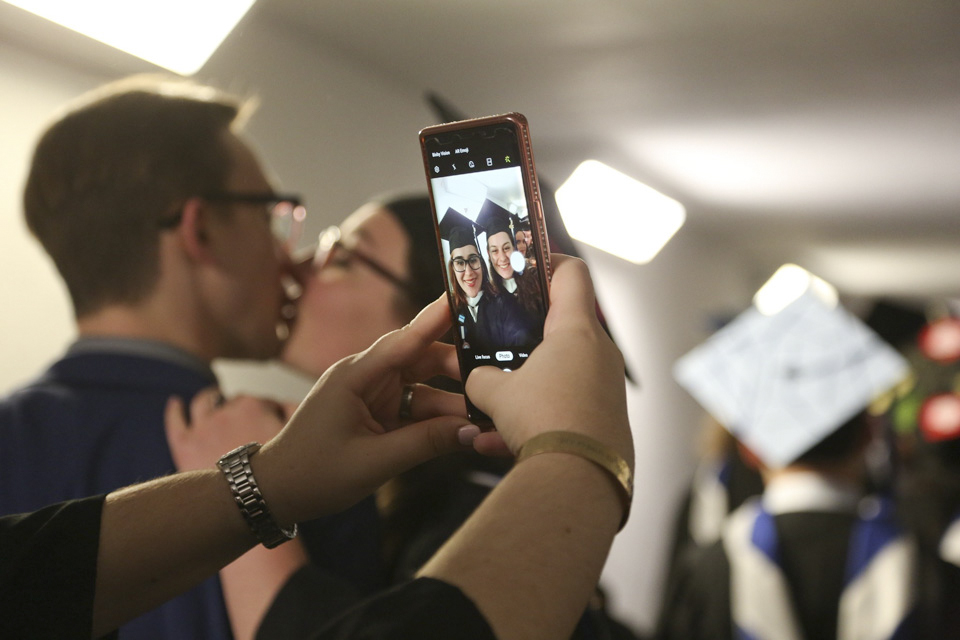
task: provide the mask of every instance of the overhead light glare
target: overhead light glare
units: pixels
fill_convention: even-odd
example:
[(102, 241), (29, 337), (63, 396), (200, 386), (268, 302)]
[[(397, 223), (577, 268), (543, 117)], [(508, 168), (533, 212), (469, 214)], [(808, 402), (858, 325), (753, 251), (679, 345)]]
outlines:
[(756, 293), (753, 300), (755, 306), (763, 314), (767, 316), (774, 316), (808, 291), (817, 296), (830, 307), (836, 306), (838, 299), (838, 294), (835, 287), (796, 264), (784, 264), (774, 274)]
[(556, 199), (564, 223), (571, 237), (636, 264), (645, 264), (651, 261), (685, 222), (685, 208), (681, 203), (626, 175), (596, 160), (588, 160), (581, 163), (556, 193)]
[(156, 2), (123, 0), (5, 0), (13, 5), (118, 49), (184, 76), (191, 76), (200, 69), (253, 4), (254, 0), (165, 0)]

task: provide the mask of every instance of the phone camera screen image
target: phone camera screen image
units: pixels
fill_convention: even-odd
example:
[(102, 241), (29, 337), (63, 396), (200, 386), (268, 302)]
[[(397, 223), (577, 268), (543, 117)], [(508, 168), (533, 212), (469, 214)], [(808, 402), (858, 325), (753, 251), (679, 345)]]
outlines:
[[(454, 331), (463, 379), (477, 366), (492, 365), (508, 371), (520, 367), (541, 340), (548, 301), (542, 237), (536, 237), (542, 227), (542, 215), (528, 196), (536, 186), (518, 142), (518, 135), (513, 123), (493, 124), (423, 137), (423, 147), (454, 324)], [(469, 403), (471, 418), (487, 418)]]

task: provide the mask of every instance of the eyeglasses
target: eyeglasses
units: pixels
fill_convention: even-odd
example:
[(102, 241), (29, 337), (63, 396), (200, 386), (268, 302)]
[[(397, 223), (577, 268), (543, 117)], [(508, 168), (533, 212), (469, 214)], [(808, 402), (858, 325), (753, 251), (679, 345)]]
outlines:
[[(204, 200), (215, 203), (234, 203), (264, 206), (272, 234), (286, 250), (290, 251), (295, 247), (301, 236), (306, 215), (306, 209), (299, 195), (271, 193), (242, 193), (225, 191), (208, 193), (201, 196)], [(176, 228), (182, 220), (182, 209), (173, 215), (159, 220), (159, 226), (165, 229)]]
[(417, 299), (417, 291), (411, 283), (396, 275), (373, 259), (354, 249), (348, 248), (340, 240), (341, 232), (338, 226), (330, 226), (320, 234), (314, 259), (314, 263), (319, 269), (323, 269), (332, 264), (355, 260), (365, 265), (415, 299)]
[(455, 272), (461, 273), (466, 270), (467, 264), (473, 270), (479, 270), (481, 267), (481, 260), (480, 256), (476, 254), (472, 254), (467, 260), (459, 257), (451, 259), (453, 266)]

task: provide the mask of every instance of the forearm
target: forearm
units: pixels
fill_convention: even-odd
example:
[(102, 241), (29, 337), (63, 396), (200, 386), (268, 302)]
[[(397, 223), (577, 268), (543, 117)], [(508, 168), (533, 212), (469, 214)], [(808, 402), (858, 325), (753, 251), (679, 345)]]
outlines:
[(610, 475), (595, 464), (575, 455), (551, 453), (532, 457), (517, 465), (501, 482), (471, 518), (419, 573), (455, 584), (474, 601), (500, 638), (553, 639), (569, 636), (595, 588), (623, 512), (621, 493)]
[(256, 541), (243, 519), (219, 470), (207, 470), (174, 475), (114, 492), (107, 497), (102, 516), (93, 620), (94, 635), (99, 636), (200, 582), (253, 546)]

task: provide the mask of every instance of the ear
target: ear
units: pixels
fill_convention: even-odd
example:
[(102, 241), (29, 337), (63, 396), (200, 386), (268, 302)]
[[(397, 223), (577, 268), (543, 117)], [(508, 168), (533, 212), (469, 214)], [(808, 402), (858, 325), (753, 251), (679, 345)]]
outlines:
[(202, 199), (194, 197), (187, 200), (183, 206), (180, 224), (177, 229), (178, 238), (183, 249), (190, 259), (199, 263), (210, 263), (215, 262), (215, 258), (210, 241), (209, 214)]

